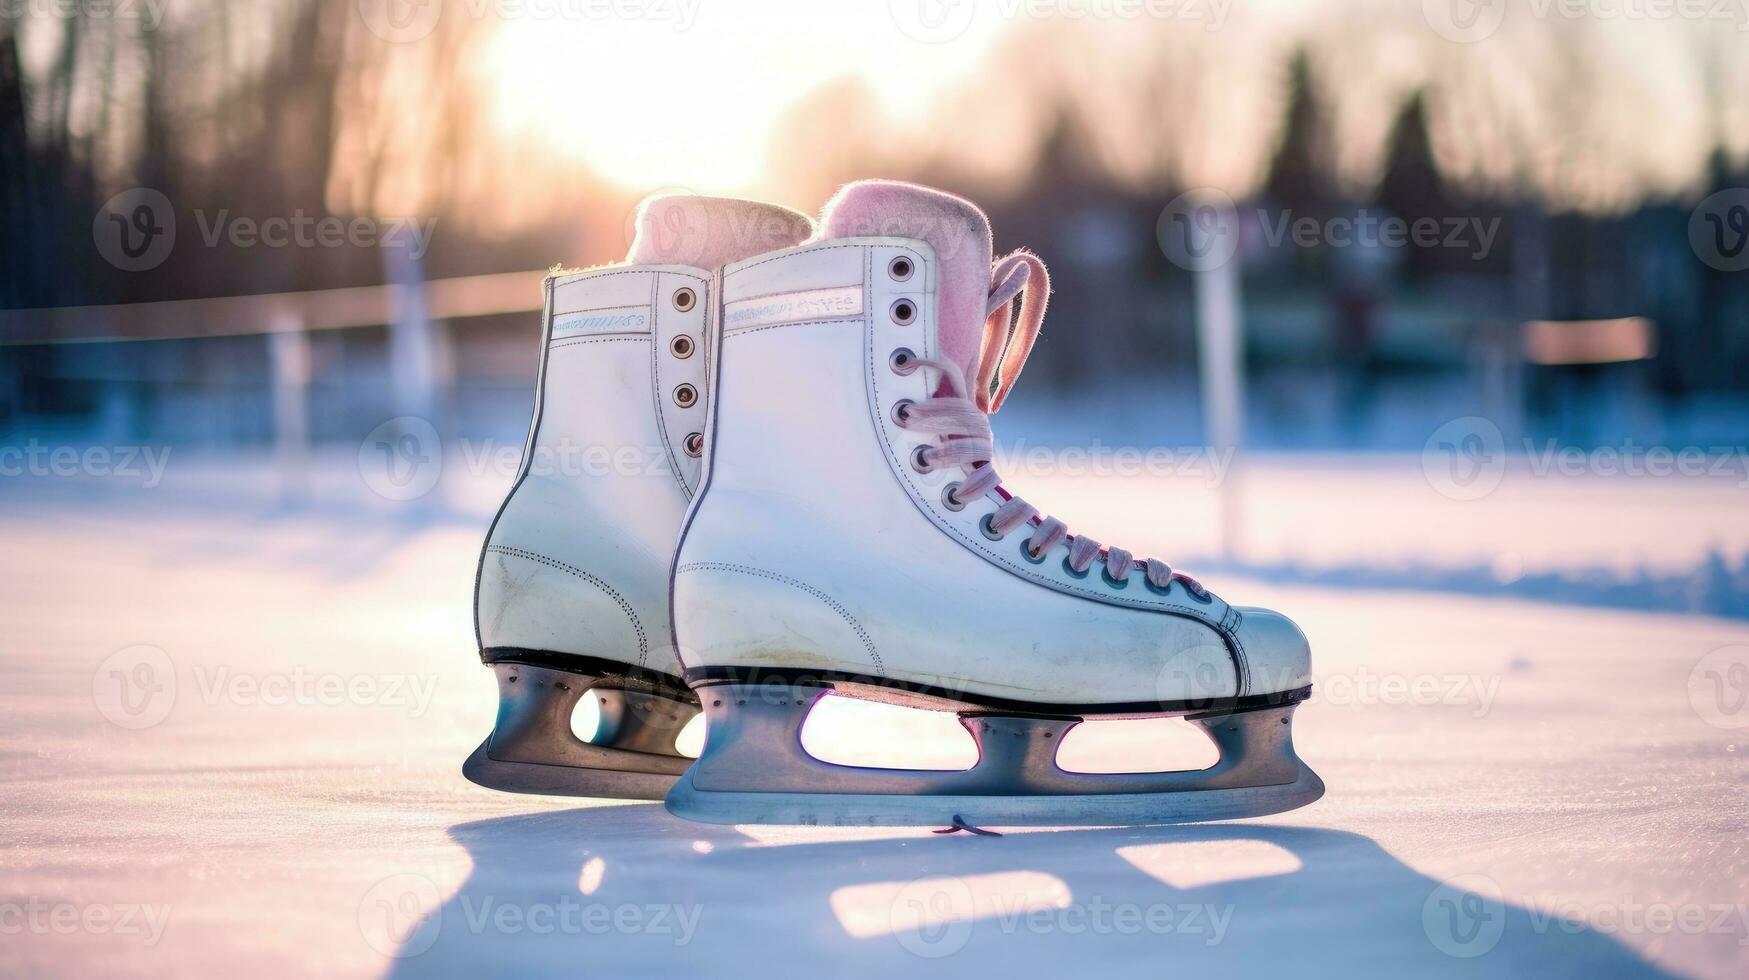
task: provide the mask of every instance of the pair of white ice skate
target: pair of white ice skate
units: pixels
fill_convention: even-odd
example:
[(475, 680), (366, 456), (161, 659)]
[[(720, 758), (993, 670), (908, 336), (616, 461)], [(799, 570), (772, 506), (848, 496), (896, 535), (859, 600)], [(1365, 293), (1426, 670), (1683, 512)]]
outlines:
[[(496, 728), (464, 766), (475, 783), (510, 791), (665, 800), (676, 815), (718, 823), (973, 825), (1150, 824), (1262, 815), (1317, 800), (1323, 783), (1292, 751), (1290, 716), (1310, 690), (1309, 646), (1293, 622), (1269, 610), (1232, 606), (1166, 565), (1075, 534), (1003, 489), (992, 465), (988, 419), (1014, 383), (1037, 335), (1050, 287), (1042, 262), (1023, 252), (993, 263), (989, 223), (974, 206), (947, 194), (905, 184), (866, 181), (844, 188), (825, 209), (817, 231), (805, 216), (771, 205), (693, 197), (664, 197), (645, 204), (627, 263), (547, 279), (544, 343), (534, 418), (518, 479), (489, 531), (479, 568), (475, 609), (482, 659), (497, 671), (501, 700)], [(955, 712), (980, 745), (978, 763), (964, 771), (878, 769), (826, 764), (805, 752), (799, 733), (810, 708), (828, 692)], [(1186, 716), (1216, 742), (1221, 761), (1205, 771), (1102, 774), (1063, 771), (1054, 760), (1063, 736), (1083, 718)], [(674, 737), (702, 709), (709, 725), (697, 762), (678, 753)], [(582, 696), (598, 699), (600, 727), (588, 742), (573, 735), (570, 716)]]

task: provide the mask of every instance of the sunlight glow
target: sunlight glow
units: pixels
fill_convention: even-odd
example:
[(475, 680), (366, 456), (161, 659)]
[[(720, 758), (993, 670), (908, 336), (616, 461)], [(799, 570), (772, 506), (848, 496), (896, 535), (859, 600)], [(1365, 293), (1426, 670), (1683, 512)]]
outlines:
[(1184, 841), (1117, 848), (1117, 855), (1141, 871), (1174, 888), (1187, 889), (1227, 882), (1289, 874), (1300, 869), (1301, 861), (1293, 853), (1274, 843), (1252, 839)]
[(1012, 871), (979, 875), (926, 877), (907, 882), (879, 882), (838, 887), (828, 901), (842, 928), (851, 936), (859, 939), (891, 934), (939, 932), (944, 926), (981, 919), (1014, 917), (1038, 910), (1068, 908), (1072, 891), (1060, 878), (1042, 872)]
[(593, 895), (599, 888), (605, 873), (605, 863), (603, 859), (597, 856), (589, 859), (582, 867), (579, 878), (579, 891), (584, 895)]
[(970, 71), (1001, 25), (993, 18), (976, 20), (952, 45), (920, 43), (898, 29), (886, 3), (831, 5), (798, 1), (650, 4), (648, 16), (635, 21), (523, 16), (501, 22), (490, 51), (488, 76), (497, 80), (494, 117), (506, 133), (537, 136), (557, 151), (626, 186), (685, 188), (700, 192), (727, 192), (754, 184), (765, 167), (771, 133), (786, 111), (829, 80), (860, 75), (893, 118), (919, 119), (933, 103), (930, 96)]

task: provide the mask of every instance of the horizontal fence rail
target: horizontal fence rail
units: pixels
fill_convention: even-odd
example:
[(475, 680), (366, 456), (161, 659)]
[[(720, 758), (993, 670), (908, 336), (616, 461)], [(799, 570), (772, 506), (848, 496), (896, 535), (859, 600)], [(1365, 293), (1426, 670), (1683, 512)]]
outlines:
[(421, 301), (408, 293), (422, 290), (423, 316), (438, 321), (541, 310), (544, 270), (438, 279), (412, 285), (387, 285), (142, 303), (14, 310), (0, 310), (0, 346), (192, 339), (392, 325), (408, 303)]

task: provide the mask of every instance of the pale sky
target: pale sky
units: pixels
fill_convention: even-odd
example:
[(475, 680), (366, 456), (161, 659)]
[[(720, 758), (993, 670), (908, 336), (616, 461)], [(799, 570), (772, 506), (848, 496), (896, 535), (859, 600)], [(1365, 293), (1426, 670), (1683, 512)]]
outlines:
[[(1178, 135), (1186, 179), (1242, 189), (1262, 172), (1278, 123), (1281, 61), (1299, 40), (1310, 37), (1327, 53), (1322, 80), (1343, 93), (1336, 117), (1339, 162), (1363, 180), (1376, 165), (1387, 120), (1411, 88), (1429, 79), (1446, 79), (1447, 107), (1436, 119), (1436, 141), (1455, 165), (1505, 182), (1525, 174), (1595, 207), (1633, 197), (1644, 186), (1670, 191), (1692, 181), (1716, 126), (1699, 88), (1695, 54), (1714, 43), (1722, 53), (1723, 81), (1747, 91), (1749, 3), (1721, 8), (1743, 19), (1682, 20), (1629, 15), (1645, 4), (1592, 0), (1593, 14), (1569, 18), (1557, 4), (1515, 0), (1489, 37), (1467, 44), (1441, 36), (1427, 17), (1441, 0), (1160, 0), (1150, 9), (1137, 0), (622, 0), (647, 13), (642, 19), (522, 16), (505, 19), (484, 74), (495, 80), (498, 124), (633, 188), (676, 187), (722, 192), (761, 187), (775, 122), (819, 86), (848, 76), (862, 81), (884, 117), (906, 131), (932, 126), (951, 146), (955, 135), (979, 134), (969, 168), (992, 168), (1026, 149), (1011, 144), (1037, 117), (1003, 103), (1002, 92), (1023, 93), (1030, 107), (1057, 97), (1083, 106), (1118, 161), (1137, 160), (1129, 118), (1139, 98), (1136, 75), (1167, 51), (1200, 56), (1171, 95), (1201, 106), (1200, 120)], [(1027, 32), (1050, 47), (1067, 82), (1041, 88), (1023, 64), (999, 58), (1001, 44)], [(1749, 130), (1744, 100), (1735, 97), (1724, 130), (1729, 138)], [(952, 96), (969, 89), (985, 92), (967, 105)]]

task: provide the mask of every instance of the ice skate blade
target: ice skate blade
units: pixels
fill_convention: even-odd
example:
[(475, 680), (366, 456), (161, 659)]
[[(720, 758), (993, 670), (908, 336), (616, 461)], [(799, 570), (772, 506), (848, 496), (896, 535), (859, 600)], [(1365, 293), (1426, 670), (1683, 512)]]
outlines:
[(696, 822), (733, 825), (949, 827), (957, 818), (973, 827), (1080, 827), (1165, 825), (1257, 817), (1289, 811), (1312, 803), (1324, 794), (1324, 782), (1309, 768), (1302, 765), (1299, 779), (1284, 785), (1145, 793), (1114, 793), (1011, 797), (976, 795), (946, 796), (896, 796), (869, 794), (726, 792), (701, 791), (694, 786), (690, 773), (675, 784), (664, 802), (670, 813)]
[[(610, 679), (541, 666), (504, 662), (492, 664), (499, 681), (500, 705), (495, 729), (463, 764), (463, 775), (473, 783), (494, 790), (531, 794), (641, 800), (661, 800), (692, 760), (674, 750), (674, 738), (699, 709), (696, 705), (657, 694), (606, 687)], [(579, 700), (588, 693), (599, 698), (603, 722), (595, 742), (581, 741), (571, 729), (571, 716)]]
[[(488, 737), (463, 764), (463, 774), (470, 782), (488, 789), (523, 794), (651, 801), (662, 800), (679, 778), (675, 774), (634, 771), (630, 769), (590, 768), (522, 762), (501, 762), (490, 757), (489, 752), (491, 742)], [(691, 760), (681, 758), (682, 766)]]
[(979, 760), (971, 769), (952, 771), (867, 768), (824, 763), (803, 750), (799, 734), (809, 710), (828, 689), (803, 685), (724, 685), (699, 689), (710, 724), (704, 753), (666, 797), (667, 809), (679, 816), (708, 823), (737, 824), (948, 826), (958, 820), (974, 826), (1097, 826), (1166, 824), (1262, 816), (1305, 806), (1323, 795), (1323, 782), (1294, 754), (1290, 720), (1297, 704), (1185, 716), (1216, 744), (1221, 760), (1205, 770), (1132, 773), (1067, 772), (1056, 765), (1056, 750), (1080, 717), (967, 712), (959, 719), (978, 744)]

